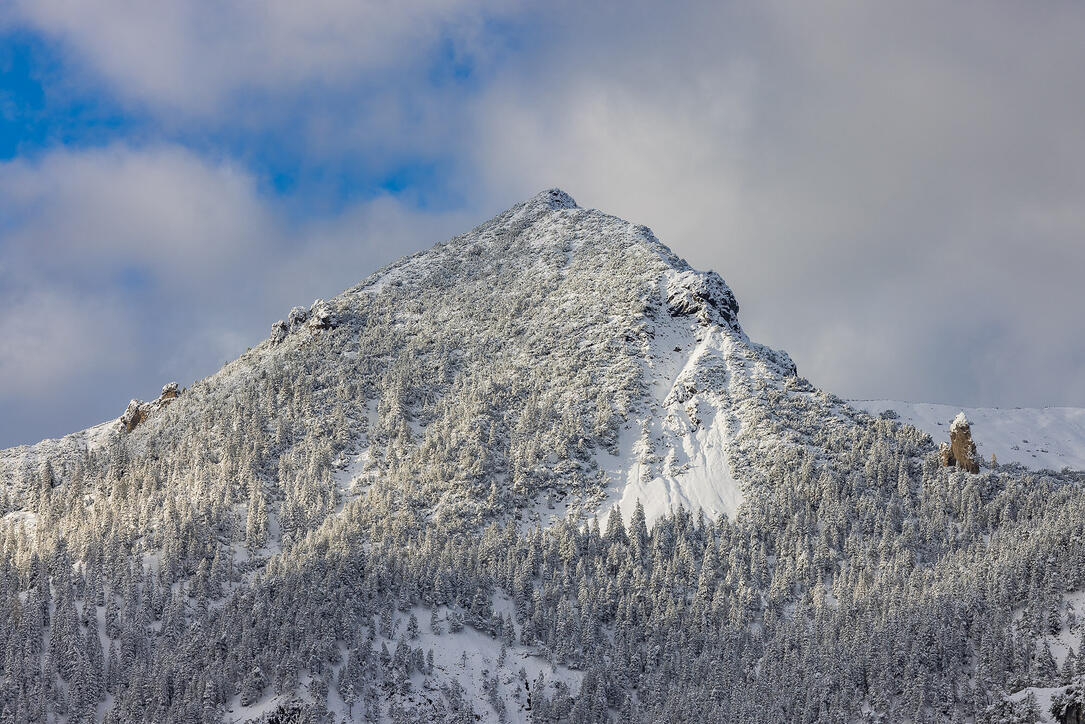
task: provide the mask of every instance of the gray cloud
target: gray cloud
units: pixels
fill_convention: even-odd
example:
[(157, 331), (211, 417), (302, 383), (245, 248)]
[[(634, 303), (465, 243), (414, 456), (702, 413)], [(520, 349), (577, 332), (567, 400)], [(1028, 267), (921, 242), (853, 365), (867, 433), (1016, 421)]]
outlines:
[[(237, 99), (259, 92), (265, 109), (297, 113), (299, 92), (323, 100), (301, 116), (300, 143), (323, 158), (345, 151), (447, 158), (464, 205), (455, 213), (422, 213), (408, 201), (380, 198), (312, 221), (290, 222), (244, 166), (169, 146), (119, 146), (95, 152), (57, 152), (35, 163), (13, 162), (0, 171), (0, 302), (31, 315), (9, 316), (0, 333), (19, 342), (0, 352), (0, 405), (41, 419), (25, 426), (5, 414), (0, 439), (20, 440), (90, 424), (167, 379), (201, 376), (260, 337), (287, 306), (343, 289), (386, 261), (454, 234), (541, 188), (559, 184), (582, 202), (652, 226), (665, 242), (696, 265), (719, 270), (736, 290), (750, 336), (789, 350), (811, 380), (842, 395), (1001, 405), (1085, 404), (1085, 342), (1079, 313), (1085, 306), (1085, 125), (1085, 10), (1076, 4), (924, 3), (599, 4), (552, 4), (499, 11), (529, 32), (512, 55), (495, 52), (484, 21), (494, 9), (483, 4), (403, 5), (390, 14), (322, 2), (297, 19), (284, 4), (258, 17), (177, 3), (165, 14), (144, 14), (101, 0), (95, 14), (119, 23), (88, 22), (76, 10), (48, 1), (18, 6), (8, 22), (30, 23), (60, 41), (129, 101), (179, 123), (260, 126)], [(430, 52), (444, 38), (474, 62), (482, 82), (469, 93), (417, 82)], [(143, 269), (155, 284), (122, 292), (101, 282), (127, 265)], [(89, 399), (71, 400), (92, 378), (112, 375)]]

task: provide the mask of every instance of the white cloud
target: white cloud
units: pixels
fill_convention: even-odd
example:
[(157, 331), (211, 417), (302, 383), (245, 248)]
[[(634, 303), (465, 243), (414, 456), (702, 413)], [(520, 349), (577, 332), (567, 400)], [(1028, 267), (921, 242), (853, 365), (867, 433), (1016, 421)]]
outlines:
[(480, 15), (500, 12), (503, 4), (481, 0), (406, 1), (391, 3), (346, 0), (274, 1), (224, 3), (211, 0), (169, 0), (151, 3), (100, 0), (72, 3), (61, 0), (14, 0), (7, 13), (8, 23), (32, 27), (63, 42), (84, 63), (107, 80), (119, 96), (166, 111), (197, 115), (217, 114), (238, 93), (276, 95), (324, 89), (340, 90), (367, 74), (395, 72), (405, 66), (425, 62), (424, 51), (445, 38), (464, 45), (477, 39)]
[(117, 263), (142, 264), (156, 270), (169, 271), (162, 276), (167, 279), (237, 262), (247, 256), (274, 233), (273, 215), (257, 196), (254, 181), (248, 172), (229, 163), (211, 163), (177, 147), (158, 147), (142, 150), (118, 146), (82, 152), (54, 152), (34, 161), (17, 160), (3, 165), (0, 175), (0, 203), (9, 217), (18, 220), (15, 228), (8, 231), (6, 244), (25, 256), (22, 262), (61, 275), (74, 271), (83, 277), (92, 271), (106, 276), (115, 272)]
[[(109, 363), (111, 347), (119, 351), (132, 345), (131, 328), (125, 325), (111, 325), (109, 319), (124, 319), (123, 311), (111, 299), (62, 293), (52, 289), (32, 288), (23, 293), (4, 300), (4, 312), (0, 317), (0, 376), (3, 381), (2, 399), (12, 396), (47, 397), (64, 384), (76, 365), (96, 366)], [(107, 339), (103, 334), (104, 329), (113, 332)]]

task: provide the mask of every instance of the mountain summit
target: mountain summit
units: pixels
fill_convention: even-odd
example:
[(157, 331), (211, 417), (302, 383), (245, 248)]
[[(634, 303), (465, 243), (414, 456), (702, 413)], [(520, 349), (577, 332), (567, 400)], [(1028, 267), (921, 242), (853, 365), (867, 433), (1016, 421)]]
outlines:
[(3, 515), (0, 640), (6, 659), (0, 702), (14, 719), (142, 721), (728, 721), (976, 718), (1015, 710), (1030, 686), (1075, 696), (1045, 645), (1069, 636), (1085, 584), (1085, 547), (1075, 527), (1085, 510), (1077, 475), (944, 468), (930, 437), (913, 427), (862, 412), (800, 378), (789, 355), (752, 342), (741, 329), (738, 302), (719, 274), (694, 270), (643, 227), (579, 205), (553, 188), (515, 206), (467, 233), (390, 265), (337, 296), (290, 310), (262, 342), (212, 376), (92, 430), (0, 453)]

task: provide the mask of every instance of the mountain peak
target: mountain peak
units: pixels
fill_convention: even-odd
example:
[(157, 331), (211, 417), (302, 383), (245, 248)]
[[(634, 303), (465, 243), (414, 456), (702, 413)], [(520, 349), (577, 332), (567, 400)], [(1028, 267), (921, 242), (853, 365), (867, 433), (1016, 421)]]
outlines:
[(555, 187), (540, 192), (526, 201), (526, 205), (534, 207), (541, 206), (552, 210), (563, 209), (574, 209), (579, 207), (575, 200), (567, 193), (560, 189)]

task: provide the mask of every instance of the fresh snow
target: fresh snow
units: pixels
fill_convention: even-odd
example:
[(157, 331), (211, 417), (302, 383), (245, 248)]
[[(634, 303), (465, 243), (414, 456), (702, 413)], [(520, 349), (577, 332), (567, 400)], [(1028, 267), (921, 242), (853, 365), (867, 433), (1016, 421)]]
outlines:
[(47, 439), (32, 445), (21, 445), (16, 447), (0, 450), (0, 486), (11, 485), (18, 488), (28, 483), (28, 477), (36, 474), (47, 459), (55, 467), (59, 464), (72, 464), (88, 451), (92, 452), (104, 447), (113, 435), (118, 435), (119, 417), (86, 429), (54, 439)]
[(702, 511), (712, 520), (722, 514), (735, 517), (744, 498), (739, 483), (732, 474), (728, 454), (730, 443), (726, 407), (718, 390), (711, 388), (687, 396), (683, 391), (696, 388), (693, 379), (722, 358), (727, 343), (726, 332), (718, 330), (705, 331), (690, 316), (681, 316), (659, 322), (643, 361), (652, 399), (650, 409), (624, 425), (619, 438), (619, 455), (600, 455), (601, 466), (609, 483), (607, 496), (595, 513), (603, 521), (617, 505), (628, 521), (638, 500), (642, 503), (648, 524), (680, 506), (693, 512)]
[(1025, 702), (1030, 692), (1034, 695), (1041, 718), (1038, 724), (1055, 724), (1055, 719), (1050, 711), (1052, 700), (1055, 695), (1063, 692), (1069, 687), (1028, 687), (1017, 692), (1008, 697), (1009, 700), (1015, 702)]
[(1047, 469), (1059, 471), (1065, 468), (1085, 471), (1085, 408), (1063, 407), (1028, 408), (963, 408), (950, 405), (886, 400), (850, 400), (850, 404), (876, 415), (890, 409), (899, 413), (899, 420), (929, 433), (935, 442), (948, 441), (950, 426), (957, 415), (963, 412), (971, 427), (971, 434), (981, 458), (989, 462), (993, 453), (1000, 464), (1017, 463), (1034, 470)]

